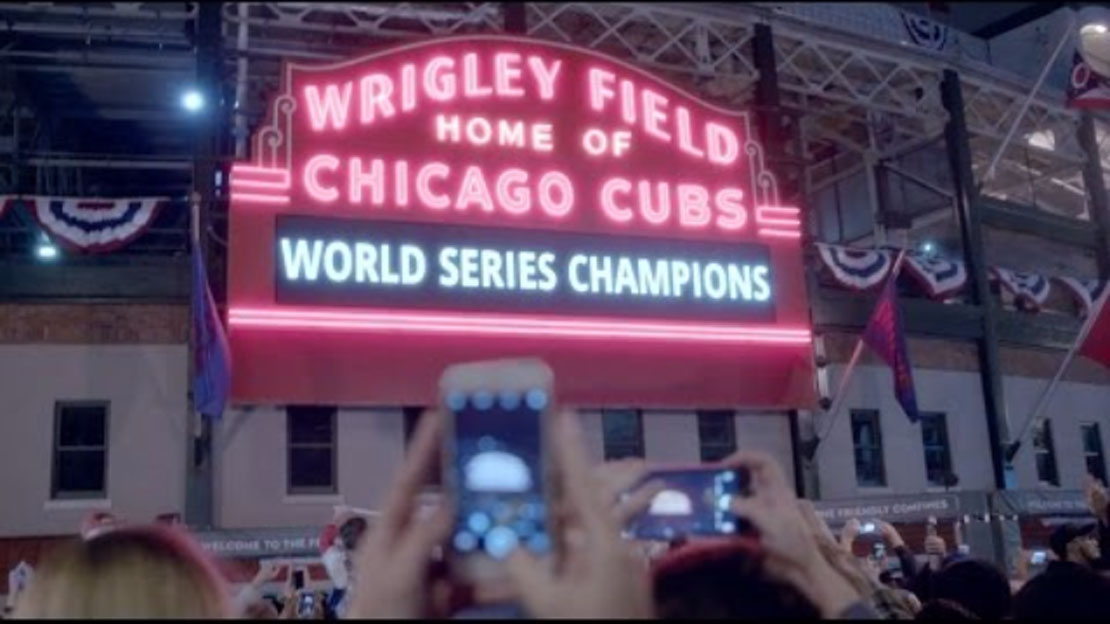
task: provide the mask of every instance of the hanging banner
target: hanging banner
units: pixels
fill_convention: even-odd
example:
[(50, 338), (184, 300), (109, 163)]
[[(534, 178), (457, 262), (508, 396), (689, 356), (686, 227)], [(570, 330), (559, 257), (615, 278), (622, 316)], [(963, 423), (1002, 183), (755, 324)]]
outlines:
[(1066, 291), (1070, 294), (1078, 307), (1080, 317), (1084, 318), (1088, 316), (1095, 301), (1101, 292), (1101, 283), (1096, 279), (1080, 279), (1071, 277), (1057, 276), (1052, 278), (1063, 286)]
[(1020, 272), (998, 267), (991, 267), (991, 278), (1001, 283), (1002, 287), (1012, 294), (1018, 307), (1033, 312), (1039, 311), (1040, 308), (1048, 298), (1051, 290), (1050, 280), (1039, 274), (1024, 272)]
[(1073, 65), (1066, 94), (1068, 107), (1080, 109), (1105, 109), (1110, 108), (1110, 78), (1099, 75), (1083, 59), (1080, 53), (1076, 51), (1073, 58)]
[(938, 300), (947, 299), (963, 289), (967, 282), (967, 272), (963, 262), (930, 256), (914, 251), (909, 251), (905, 259), (905, 266), (908, 275), (912, 277), (930, 298)]
[(90, 253), (104, 253), (120, 248), (144, 233), (153, 222), (162, 204), (169, 202), (168, 198), (118, 198), (120, 199), (25, 196), (16, 198), (5, 198), (4, 205), (8, 207), (17, 202), (24, 202), (37, 222), (52, 239), (73, 250)]
[(535, 39), (481, 35), (420, 41), (329, 65), (286, 64), (281, 89), (253, 140), (252, 161), (232, 166), (229, 238), (229, 326), (234, 361), (232, 399), (240, 402), (429, 405), (442, 367), (455, 361), (526, 355), (543, 357), (553, 367), (562, 400), (583, 405), (789, 407), (813, 402), (811, 337), (800, 242), (802, 234), (800, 209), (781, 204), (776, 180), (765, 164), (747, 112), (716, 107), (632, 65), (594, 51)]
[(889, 250), (851, 248), (821, 243), (816, 243), (818, 252), (823, 264), (837, 283), (843, 287), (853, 290), (862, 291), (870, 289), (882, 283), (892, 266), (893, 256)]

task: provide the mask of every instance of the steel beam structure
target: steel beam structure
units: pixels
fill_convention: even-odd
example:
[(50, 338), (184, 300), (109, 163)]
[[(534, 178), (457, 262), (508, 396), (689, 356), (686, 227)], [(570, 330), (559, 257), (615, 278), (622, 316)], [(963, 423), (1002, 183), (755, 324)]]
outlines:
[(1097, 230), (1094, 234), (1095, 238), (1096, 260), (1099, 280), (1104, 282), (1110, 278), (1110, 200), (1108, 200), (1104, 174), (1093, 118), (1089, 112), (1083, 112), (1078, 130), (1078, 139), (1085, 153), (1083, 177), (1088, 196), (1088, 211), (1092, 220), (1097, 226)]
[(950, 115), (946, 130), (946, 147), (953, 180), (965, 260), (969, 276), (972, 303), (978, 307), (982, 316), (982, 335), (977, 341), (981, 380), (995, 486), (1000, 490), (1006, 487), (1003, 445), (1008, 434), (1006, 408), (1002, 387), (1001, 365), (999, 360), (995, 305), (990, 290), (982, 240), (982, 221), (971, 163), (971, 154), (964, 114), (964, 107), (960, 77), (955, 71), (946, 70), (941, 86), (942, 99)]

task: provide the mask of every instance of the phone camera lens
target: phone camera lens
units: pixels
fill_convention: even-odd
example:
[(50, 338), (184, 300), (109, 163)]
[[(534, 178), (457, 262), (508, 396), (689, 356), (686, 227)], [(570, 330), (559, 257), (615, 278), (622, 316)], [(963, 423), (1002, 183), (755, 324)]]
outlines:
[(450, 411), (458, 411), (464, 408), (466, 403), (466, 397), (462, 392), (456, 391), (452, 391), (447, 394), (445, 401), (446, 405)]
[(472, 398), (472, 402), (475, 408), (479, 410), (486, 410), (493, 406), (494, 399), (493, 394), (483, 390), (475, 392)]
[(545, 408), (548, 403), (548, 397), (546, 392), (540, 389), (533, 389), (528, 391), (525, 398), (527, 406), (535, 411), (539, 411)]

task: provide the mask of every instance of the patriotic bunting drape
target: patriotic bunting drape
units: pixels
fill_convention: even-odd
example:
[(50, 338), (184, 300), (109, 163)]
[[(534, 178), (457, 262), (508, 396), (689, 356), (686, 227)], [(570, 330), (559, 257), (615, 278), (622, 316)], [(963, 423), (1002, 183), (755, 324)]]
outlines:
[[(1057, 282), (1074, 298), (1082, 316), (1086, 316), (1101, 291), (1101, 285), (1097, 280), (1060, 276), (1050, 276), (998, 267), (990, 267), (989, 278), (999, 283), (1004, 290), (1012, 295), (1018, 308), (1037, 313), (1048, 300), (1052, 291), (1052, 282)], [(859, 249), (817, 242), (816, 247), (823, 267), (840, 287), (855, 291), (869, 290), (882, 282), (889, 272), (897, 249)], [(937, 257), (914, 251), (908, 251), (899, 279), (906, 275), (929, 297), (936, 300), (945, 300), (957, 294), (967, 286), (969, 280), (965, 264), (961, 261)]]
[(1101, 291), (1101, 283), (1096, 279), (1079, 279), (1071, 277), (1055, 277), (1054, 279), (1069, 293), (1076, 302), (1081, 312), (1081, 316), (1085, 317), (1089, 314), (1094, 301), (1097, 299)]
[(885, 250), (851, 248), (818, 243), (817, 248), (824, 265), (837, 283), (846, 288), (862, 291), (872, 288), (880, 284), (890, 270), (893, 260), (892, 254)]
[(35, 197), (5, 198), (4, 206), (9, 207), (18, 202), (22, 203), (48, 235), (67, 247), (83, 252), (100, 253), (111, 251), (124, 245), (144, 233), (153, 222), (161, 206), (168, 200), (164, 198), (86, 198), (33, 196)]
[(1066, 94), (1068, 107), (1082, 109), (1110, 108), (1110, 77), (1105, 77), (1098, 74), (1085, 62), (1077, 50), (1073, 58), (1073, 65)]
[(1023, 305), (1034, 311), (1038, 310), (1046, 302), (1051, 290), (1050, 281), (1042, 275), (1034, 273), (1013, 271), (1009, 269), (998, 267), (991, 267), (992, 278), (999, 281), (1003, 288), (1012, 294), (1019, 306)]
[(930, 256), (917, 252), (908, 252), (905, 259), (905, 268), (908, 274), (917, 282), (930, 298), (941, 300), (946, 299), (954, 295), (964, 287), (967, 281), (967, 273), (963, 262), (951, 260)]

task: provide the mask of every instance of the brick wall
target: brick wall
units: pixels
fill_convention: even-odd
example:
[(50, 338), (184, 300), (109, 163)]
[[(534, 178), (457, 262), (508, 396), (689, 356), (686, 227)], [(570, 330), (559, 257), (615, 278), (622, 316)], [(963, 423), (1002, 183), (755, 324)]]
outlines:
[(188, 305), (154, 304), (21, 304), (0, 304), (0, 344), (42, 343), (53, 344), (101, 344), (124, 343), (180, 344), (188, 341), (189, 311)]

